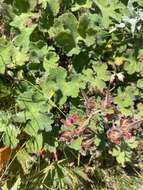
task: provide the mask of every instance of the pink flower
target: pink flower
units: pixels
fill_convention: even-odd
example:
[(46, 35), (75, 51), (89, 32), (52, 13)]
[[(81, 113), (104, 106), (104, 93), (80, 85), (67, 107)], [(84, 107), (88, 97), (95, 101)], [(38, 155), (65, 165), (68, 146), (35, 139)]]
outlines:
[(123, 134), (125, 140), (129, 140), (132, 136), (133, 135), (129, 132), (127, 132)]
[(120, 139), (116, 139), (115, 141), (114, 139), (114, 143), (118, 145), (122, 142), (121, 141)]
[(78, 125), (80, 126), (76, 126), (78, 127), (74, 130), (75, 135), (81, 135), (85, 129), (85, 127)]
[(65, 119), (60, 120), (64, 123), (65, 126), (70, 126), (77, 121), (79, 117), (78, 116), (77, 114), (73, 114), (71, 115), (64, 120)]

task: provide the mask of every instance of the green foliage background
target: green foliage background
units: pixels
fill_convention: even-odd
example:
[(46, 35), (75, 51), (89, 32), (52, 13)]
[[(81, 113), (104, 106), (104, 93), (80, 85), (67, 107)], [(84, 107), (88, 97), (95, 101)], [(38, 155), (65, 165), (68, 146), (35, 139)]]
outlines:
[[(3, 171), (1, 177), (1, 181), (4, 181), (4, 190), (11, 189), (66, 189), (120, 189), (135, 189), (134, 184), (128, 187), (128, 172), (133, 173), (134, 182), (138, 181), (135, 173), (140, 173), (143, 166), (142, 134), (142, 126), (140, 126), (139, 132), (134, 133), (131, 139), (127, 141), (123, 139), (120, 144), (113, 143), (112, 139), (108, 138), (106, 125), (112, 126), (114, 123), (119, 124), (121, 118), (142, 121), (143, 113), (143, 6), (143, 0), (31, 0), (0, 0), (0, 124), (1, 146), (7, 146), (15, 149), (19, 144), (21, 147), (13, 156), (11, 161)], [(83, 137), (80, 136), (70, 143), (61, 143), (60, 138), (61, 131), (70, 131), (63, 124), (60, 119), (67, 118), (73, 114), (77, 114), (81, 119), (78, 124), (84, 121), (85, 126), (92, 131), (92, 140), (94, 143), (94, 150), (90, 148), (83, 153), (82, 144)], [(112, 104), (107, 109), (102, 104), (106, 96), (108, 91), (112, 99)], [(94, 102), (89, 102), (95, 111), (87, 110), (88, 106), (85, 102), (82, 91), (84, 92), (88, 99), (92, 98)], [(127, 179), (120, 184), (116, 181), (122, 176)], [(45, 151), (43, 159), (38, 154), (41, 149)], [(59, 157), (51, 160), (51, 154)], [(75, 130), (74, 123), (70, 130)], [(113, 119), (109, 119), (107, 115), (113, 116)]]

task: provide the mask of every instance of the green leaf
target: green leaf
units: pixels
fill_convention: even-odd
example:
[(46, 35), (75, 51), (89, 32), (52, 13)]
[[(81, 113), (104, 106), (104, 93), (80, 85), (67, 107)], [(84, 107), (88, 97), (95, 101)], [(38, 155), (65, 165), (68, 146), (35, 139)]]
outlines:
[(114, 100), (115, 103), (118, 104), (119, 107), (127, 108), (131, 106), (133, 103), (133, 101), (128, 93), (124, 92), (122, 92), (119, 88), (118, 91), (118, 96), (115, 97)]
[[(70, 56), (77, 55), (81, 52), (81, 48), (80, 47), (76, 45), (76, 47), (73, 47), (72, 50), (70, 50), (67, 54), (67, 56), (72, 57)], [(70, 49), (71, 49), (71, 48), (70, 47)]]
[(26, 123), (26, 118), (25, 113), (26, 112), (22, 111), (20, 112), (19, 112), (15, 114), (13, 114), (12, 119), (13, 122), (19, 123), (23, 124), (21, 123)]
[(47, 108), (44, 106), (40, 104), (36, 104), (32, 103), (30, 104), (26, 104), (28, 109), (25, 114), (26, 115), (26, 119), (29, 120), (27, 123), (26, 127), (24, 129), (25, 132), (31, 136), (36, 136), (39, 130), (51, 131), (52, 128), (51, 125), (53, 122), (52, 118), (50, 117), (52, 116), (47, 113)]
[(11, 190), (16, 190), (20, 189), (21, 181), (21, 179), (19, 175), (16, 181), (12, 187)]
[(95, 33), (97, 32), (98, 28), (98, 15), (94, 14), (93, 14), (88, 13), (84, 14), (80, 17), (78, 29), (79, 34), (82, 36), (82, 41), (84, 41), (84, 42), (88, 47), (94, 44), (96, 40), (96, 36)]
[(92, 69), (88, 69), (84, 71), (84, 75), (83, 79), (84, 81), (89, 83), (92, 87), (96, 87), (100, 90), (103, 90), (106, 86), (106, 85), (105, 81), (109, 81), (110, 79), (110, 74), (108, 70), (107, 69), (107, 65), (105, 64), (99, 64), (95, 62), (92, 62), (93, 66), (93, 71)]
[(44, 145), (44, 149), (50, 152), (55, 152), (56, 154), (56, 150), (58, 146), (59, 146), (58, 141), (56, 137), (53, 133), (53, 131), (49, 132), (46, 134), (46, 143)]
[(141, 63), (136, 61), (135, 58), (131, 57), (130, 59), (129, 57), (129, 62), (125, 63), (124, 68), (127, 72), (127, 73), (131, 75), (137, 72), (138, 72), (142, 71), (143, 67)]
[(140, 116), (142, 119), (143, 115), (143, 104), (142, 103), (138, 103), (140, 104), (137, 104), (137, 108), (138, 114), (137, 112), (138, 116)]
[(39, 15), (38, 14), (30, 13), (23, 13), (19, 15), (16, 15), (13, 20), (10, 24), (12, 26), (18, 29), (22, 32), (23, 30), (28, 29), (26, 25), (30, 18), (31, 20), (32, 17), (36, 17), (35, 18)]
[(47, 55), (45, 59), (44, 58), (43, 66), (47, 73), (48, 71), (49, 73), (49, 69), (53, 67), (55, 67), (55, 64), (56, 66), (59, 60), (59, 57), (57, 53), (56, 55), (55, 49), (53, 47), (49, 47), (47, 51)]
[(63, 82), (61, 81), (65, 81), (67, 74), (66, 70), (62, 67), (58, 66), (59, 67), (51, 68), (50, 67), (49, 76), (48, 78), (58, 83)]
[(63, 95), (68, 96), (74, 97), (73, 98), (78, 96), (81, 85), (80, 87), (80, 81), (77, 79), (78, 80), (74, 79), (76, 80), (72, 80), (68, 82), (63, 84), (62, 82), (60, 88), (60, 89)]
[(11, 113), (2, 111), (0, 111), (0, 124), (1, 128), (0, 126), (0, 132), (5, 132), (7, 127), (9, 123), (9, 121), (11, 118)]
[[(127, 91), (121, 91), (120, 87), (118, 90), (118, 94), (115, 98), (114, 96), (114, 103), (118, 105), (119, 109), (123, 115), (124, 114), (126, 116), (132, 115), (133, 111), (133, 107), (135, 95), (135, 92), (131, 93), (130, 89), (128, 88), (125, 90)], [(128, 92), (127, 90), (128, 89)]]
[(56, 38), (55, 38), (57, 42), (60, 46), (64, 48), (65, 52), (67, 52), (67, 53), (72, 50), (72, 49), (76, 47), (76, 44), (74, 39), (73, 36), (70, 31), (66, 30), (68, 31), (59, 32), (61, 33), (57, 34)]
[(71, 13), (64, 13), (56, 19), (55, 18), (54, 26), (49, 30), (49, 34), (50, 36), (55, 38), (56, 42), (62, 47), (63, 47), (66, 52), (67, 53), (75, 47), (76, 47), (76, 39), (78, 36), (78, 30), (77, 32), (78, 23), (76, 17)]
[(80, 89), (84, 89), (84, 85), (82, 83), (82, 79), (81, 81), (80, 75), (74, 75), (71, 79), (71, 80), (67, 82), (65, 81), (61, 81), (59, 84), (59, 90), (60, 90), (62, 94), (62, 98), (60, 100), (60, 105), (63, 105), (67, 99), (67, 97), (71, 97), (74, 98), (78, 97)]
[(20, 94), (17, 100), (17, 104), (21, 110), (23, 110), (25, 113), (25, 118), (27, 122), (26, 127), (25, 125), (24, 131), (31, 136), (36, 136), (39, 131), (39, 130), (43, 130), (50, 131), (51, 129), (51, 125), (53, 122), (51, 116), (48, 112), (48, 104), (43, 100), (45, 100), (43, 95), (42, 97), (41, 94), (34, 89), (32, 88), (28, 90), (30, 91), (25, 91), (24, 93)]
[(4, 73), (5, 71), (5, 67), (11, 63), (11, 57), (13, 54), (13, 44), (10, 42), (5, 45), (1, 46), (0, 47), (0, 73)]
[(99, 146), (101, 142), (101, 139), (100, 138), (96, 138), (94, 142), (96, 146)]
[(122, 164), (123, 166), (126, 160), (125, 157), (125, 153), (123, 152), (119, 152), (121, 153), (117, 155), (119, 156), (116, 157), (118, 163)]
[(0, 73), (4, 73), (5, 71), (5, 65), (3, 61), (2, 62), (3, 58), (0, 58)]
[(132, 137), (132, 138), (128, 140), (128, 147), (132, 149), (133, 149), (137, 148), (139, 144), (137, 140), (136, 141), (136, 137)]
[(135, 2), (136, 2), (141, 6), (143, 6), (143, 1), (141, 0), (135, 0)]
[(47, 6), (47, 1), (49, 0), (39, 0), (39, 2), (37, 3), (42, 4), (42, 6), (45, 10)]
[(36, 26), (35, 24), (33, 27), (27, 28), (22, 31), (21, 34), (17, 35), (14, 41), (14, 44), (19, 47), (21, 47), (26, 50), (28, 50), (30, 42), (30, 37), (34, 30)]
[(40, 130), (43, 130), (47, 132), (51, 131), (52, 127), (50, 126), (52, 125), (54, 121), (53, 120), (52, 114), (48, 113), (40, 113), (39, 120), (40, 121), (38, 121), (40, 126)]
[(41, 86), (43, 94), (44, 94), (45, 99), (49, 100), (51, 96), (51, 94), (55, 94), (55, 92), (59, 90), (61, 85), (61, 84), (65, 83), (67, 75), (67, 73), (65, 69), (56, 65), (54, 68), (54, 66), (52, 67), (49, 66), (49, 69), (47, 66), (46, 70), (47, 69), (46, 75), (41, 78), (40, 86)]
[[(27, 50), (28, 47), (30, 42), (30, 37), (37, 25), (38, 24), (33, 24), (32, 22), (32, 18), (37, 18), (38, 16), (38, 14), (30, 13), (23, 13), (19, 16), (15, 16), (14, 20), (10, 23), (10, 25), (20, 30), (20, 34), (16, 35), (15, 39), (14, 40), (15, 45), (19, 47), (22, 47)], [(31, 23), (30, 26), (27, 27), (27, 26), (29, 22)]]
[(137, 82), (137, 87), (141, 89), (143, 89), (143, 79), (139, 79)]
[(106, 86), (105, 82), (103, 80), (96, 78), (92, 81), (91, 82), (91, 86), (96, 87), (100, 90), (103, 90)]
[(110, 75), (108, 71), (107, 70), (108, 66), (107, 68), (107, 64), (103, 63), (105, 64), (97, 64), (93, 65), (93, 68), (97, 74), (97, 78), (102, 80), (105, 81), (109, 81), (110, 79)]
[(79, 138), (73, 141), (69, 146), (71, 148), (78, 151), (82, 148), (81, 147), (82, 140), (79, 136)]
[(37, 0), (30, 0), (29, 2), (28, 0), (30, 11), (33, 11), (37, 5)]
[(6, 181), (2, 187), (2, 190), (9, 190), (7, 186), (7, 182)]
[(31, 171), (30, 170), (35, 162), (36, 162), (34, 158), (28, 154), (28, 152), (24, 149), (22, 149), (18, 151), (17, 154), (17, 159), (21, 166), (25, 174), (27, 174)]
[(47, 0), (47, 2), (51, 11), (54, 17), (55, 16), (58, 14), (60, 7), (60, 1), (58, 0), (53, 0), (55, 1), (51, 0)]
[(130, 161), (129, 157), (130, 159), (129, 152), (125, 151), (127, 150), (122, 151), (120, 147), (115, 147), (117, 148), (113, 148), (112, 155), (116, 157), (117, 162), (123, 166), (124, 167), (125, 166), (125, 162)]
[(10, 96), (10, 95), (12, 92), (12, 90), (9, 83), (8, 84), (8, 80), (7, 82), (6, 79), (2, 77), (0, 77), (0, 98), (2, 98)]
[(20, 0), (15, 0), (13, 3), (13, 8), (14, 8), (16, 12), (20, 14), (20, 13), (28, 11), (29, 7), (28, 0), (24, 0), (18, 1)]
[(13, 56), (13, 61), (16, 67), (17, 66), (22, 66), (26, 63), (24, 62), (27, 62), (29, 58), (28, 54), (23, 51), (20, 51), (19, 48), (15, 48)]
[(120, 14), (116, 11), (119, 10), (119, 12), (122, 7), (122, 9), (125, 8), (118, 0), (113, 0), (115, 1), (110, 2), (107, 0), (96, 0), (96, 1), (94, 0), (95, 4), (98, 6), (101, 11), (102, 15), (102, 22), (104, 27), (106, 28), (110, 27), (109, 26), (112, 22), (113, 21), (109, 18), (112, 18), (118, 21), (120, 18), (121, 20), (121, 14)]
[(38, 134), (34, 137), (30, 138), (30, 139), (26, 144), (26, 150), (30, 153), (37, 153), (38, 151), (42, 149), (43, 145), (43, 138), (42, 134)]
[(125, 89), (125, 93), (129, 94), (129, 96), (134, 98), (134, 97), (139, 95), (139, 91), (137, 87), (136, 88), (135, 84), (131, 84), (131, 85), (126, 87)]
[(58, 33), (64, 32), (68, 31), (66, 32), (70, 32), (74, 39), (78, 36), (78, 30), (77, 32), (78, 22), (75, 16), (73, 15), (75, 14), (69, 13), (65, 13), (63, 14), (56, 19), (55, 18), (54, 25), (49, 31), (49, 35), (50, 33), (51, 37), (53, 37), (57, 35), (58, 35)]
[(72, 32), (70, 33), (73, 35), (74, 39), (78, 36), (77, 28), (78, 26), (78, 22), (75, 16), (73, 15), (75, 14), (70, 13), (66, 13), (64, 14), (58, 18), (60, 22), (62, 22), (63, 25), (65, 30), (67, 29)]
[(86, 37), (87, 30), (90, 23), (89, 14), (85, 14), (81, 16), (79, 20), (78, 30), (80, 35), (84, 38)]
[(79, 10), (82, 9), (90, 9), (92, 5), (92, 0), (76, 0), (76, 3), (72, 6), (71, 10), (74, 12)]
[(5, 130), (3, 136), (3, 141), (6, 146), (10, 147), (15, 148), (19, 142), (18, 138), (17, 138), (20, 133), (20, 129), (15, 126), (11, 124), (9, 125), (5, 128)]
[(29, 118), (30, 119), (31, 117), (31, 120), (28, 121), (24, 129), (24, 130), (28, 135), (33, 136), (37, 136), (38, 131), (39, 131), (41, 126), (40, 125), (39, 120), (38, 122), (37, 117), (33, 117), (35, 116), (30, 112), (31, 113), (27, 112), (26, 113), (27, 116), (28, 114), (27, 119)]
[(125, 116), (127, 117), (132, 115), (133, 114), (133, 110), (128, 108), (120, 107), (119, 108), (120, 112)]

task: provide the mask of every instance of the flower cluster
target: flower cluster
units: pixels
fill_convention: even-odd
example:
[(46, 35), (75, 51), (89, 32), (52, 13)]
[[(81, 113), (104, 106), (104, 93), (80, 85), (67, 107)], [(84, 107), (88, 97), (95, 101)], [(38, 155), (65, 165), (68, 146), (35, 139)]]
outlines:
[[(93, 138), (92, 140), (93, 135), (91, 129), (86, 126), (83, 124), (84, 122), (79, 125), (76, 126), (75, 123), (79, 120), (79, 116), (75, 114), (74, 114), (72, 115), (71, 115), (64, 120), (62, 120), (62, 121), (64, 125), (65, 126), (69, 128), (70, 129), (61, 132), (60, 135), (59, 140), (64, 143), (69, 144), (79, 137), (83, 138), (82, 139), (81, 148), (81, 152), (85, 154), (93, 145), (94, 147)], [(72, 129), (72, 126), (75, 125), (74, 129)]]
[(126, 141), (132, 138), (133, 134), (133, 132), (138, 130), (141, 124), (141, 121), (139, 120), (135, 120), (128, 118), (129, 119), (122, 118), (120, 121), (119, 127), (118, 125), (117, 127), (114, 123), (113, 125), (107, 132), (107, 136), (110, 140), (116, 144), (120, 144), (122, 139), (124, 139)]

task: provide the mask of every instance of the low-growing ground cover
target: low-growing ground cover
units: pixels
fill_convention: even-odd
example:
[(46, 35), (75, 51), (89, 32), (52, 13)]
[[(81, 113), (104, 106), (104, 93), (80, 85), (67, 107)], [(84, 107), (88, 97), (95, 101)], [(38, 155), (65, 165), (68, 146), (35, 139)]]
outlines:
[(4, 190), (22, 190), (45, 189), (60, 190), (65, 189), (90, 190), (110, 189), (117, 190), (139, 190), (143, 175), (143, 140), (143, 130), (142, 126), (143, 120), (143, 0), (137, 0), (19, 0), (0, 0), (0, 145), (0, 168), (1, 172), (0, 179), (1, 185)]

